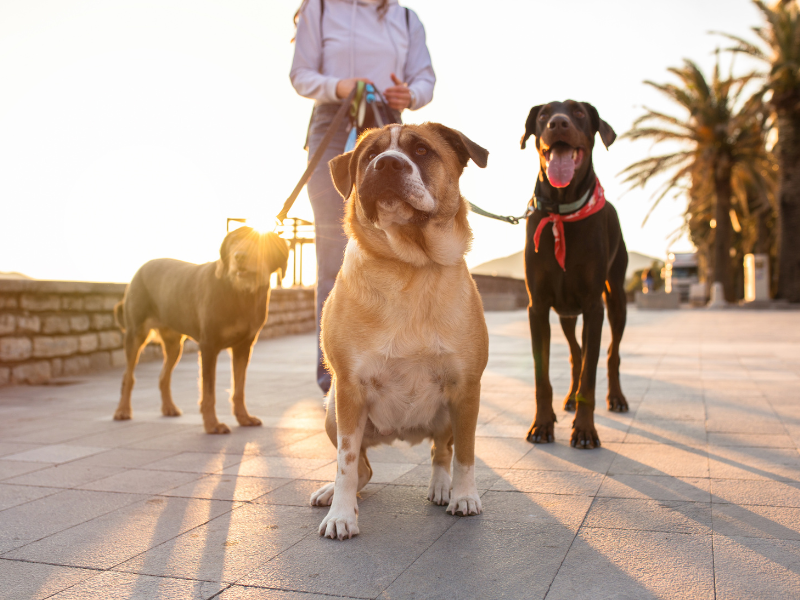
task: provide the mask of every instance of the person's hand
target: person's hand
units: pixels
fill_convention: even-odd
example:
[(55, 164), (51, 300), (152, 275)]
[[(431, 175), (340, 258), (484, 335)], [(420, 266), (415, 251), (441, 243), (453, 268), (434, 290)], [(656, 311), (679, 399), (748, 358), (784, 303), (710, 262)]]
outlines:
[(406, 83), (399, 80), (393, 72), (391, 75), (392, 80), (395, 84), (395, 86), (387, 88), (383, 94), (386, 101), (390, 108), (400, 111), (406, 108), (410, 107), (412, 98), (411, 93)]
[(355, 78), (344, 79), (337, 81), (336, 92), (337, 98), (341, 99), (346, 98), (355, 87), (358, 81), (362, 81), (366, 83), (372, 84), (371, 79), (355, 77)]

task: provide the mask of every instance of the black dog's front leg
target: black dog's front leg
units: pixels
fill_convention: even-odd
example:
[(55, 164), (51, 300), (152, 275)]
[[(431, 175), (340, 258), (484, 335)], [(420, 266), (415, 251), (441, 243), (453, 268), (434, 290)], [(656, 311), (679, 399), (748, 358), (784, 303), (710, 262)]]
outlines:
[(581, 448), (592, 448), (600, 446), (600, 442), (594, 423), (596, 373), (599, 356), (604, 314), (603, 304), (599, 302), (583, 312), (584, 321), (582, 337), (582, 360), (580, 384), (576, 396), (576, 414), (573, 424), (571, 439), (571, 446)]
[(556, 421), (556, 417), (552, 404), (553, 397), (551, 384), (549, 378), (550, 329), (549, 318), (549, 307), (542, 308), (529, 306), (529, 321), (531, 332), (535, 372), (536, 415), (527, 435), (527, 441), (534, 443), (546, 443), (554, 441), (554, 425)]

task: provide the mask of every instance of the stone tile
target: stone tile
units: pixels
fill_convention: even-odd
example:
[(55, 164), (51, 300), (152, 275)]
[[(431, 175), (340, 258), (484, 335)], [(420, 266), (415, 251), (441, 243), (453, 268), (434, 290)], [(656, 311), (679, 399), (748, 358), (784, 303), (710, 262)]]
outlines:
[(572, 448), (568, 441), (534, 445), (530, 452), (512, 465), (512, 469), (587, 472), (605, 474), (617, 454), (614, 449), (620, 444), (610, 443), (605, 443), (601, 447), (587, 451), (582, 449)]
[[(359, 518), (360, 536), (344, 541), (326, 539), (315, 534), (310, 535), (268, 562), (258, 567), (236, 583), (247, 586), (266, 586), (332, 595), (373, 598), (383, 591), (459, 518), (445, 515), (434, 518), (423, 518), (417, 515), (399, 514), (374, 514), (367, 518)], [(317, 526), (326, 514), (318, 510)], [(402, 535), (401, 532), (413, 532), (413, 535)]]
[(483, 511), (476, 519), (495, 521), (509, 521), (539, 525), (560, 525), (575, 532), (583, 521), (592, 501), (591, 496), (571, 496), (563, 494), (550, 494), (488, 491), (481, 496)]
[(161, 495), (169, 496), (186, 497), (233, 501), (249, 502), (258, 498), (271, 491), (292, 481), (291, 479), (281, 478), (239, 477), (231, 475), (207, 475), (201, 478), (162, 492)]
[[(3, 483), (10, 483), (23, 485), (44, 486), (64, 488), (74, 488), (89, 482), (104, 478), (118, 473), (123, 469), (112, 467), (96, 467), (84, 466), (72, 463), (55, 465), (23, 474), (16, 477), (4, 479)], [(40, 465), (42, 463), (28, 463)]]
[[(368, 455), (371, 464), (378, 463), (383, 463), (430, 464), (431, 443), (425, 439), (423, 442), (414, 446), (404, 442), (396, 441), (391, 445), (382, 445), (369, 448)], [(334, 455), (333, 460), (337, 457)]]
[(311, 459), (276, 456), (253, 456), (245, 459), (242, 463), (222, 470), (221, 474), (225, 475), (248, 476), (258, 477), (297, 478), (303, 476), (328, 464), (336, 464), (326, 459)]
[(716, 597), (719, 600), (794, 598), (800, 597), (800, 542), (795, 541), (746, 537), (727, 537), (714, 534), (714, 554)]
[(0, 459), (0, 480), (5, 480), (27, 473), (40, 470), (45, 469), (46, 465), (39, 463), (32, 463), (11, 461)]
[(0, 559), (0, 597), (12, 600), (43, 600), (88, 578), (96, 575), (97, 571)]
[(788, 481), (800, 482), (800, 454), (796, 449), (740, 447), (736, 448), (716, 447), (709, 450), (709, 459), (710, 477), (720, 479), (738, 479)]
[(0, 553), (6, 552), (75, 526), (140, 500), (143, 496), (130, 494), (117, 494), (77, 490), (68, 490), (8, 509), (0, 513)]
[(332, 596), (326, 595), (270, 589), (233, 585), (218, 596), (219, 600), (330, 600)]
[(705, 478), (684, 478), (665, 476), (633, 475), (616, 474), (606, 476), (597, 494), (597, 497), (642, 499), (672, 501), (711, 502), (710, 485), (710, 480)]
[(713, 453), (713, 447), (717, 446), (730, 447), (757, 447), (786, 448), (795, 449), (796, 445), (789, 435), (777, 433), (773, 431), (768, 434), (734, 433), (726, 433), (716, 432), (709, 430), (708, 437), (709, 448)]
[(491, 438), (481, 437), (476, 439), (475, 448), (476, 466), (480, 466), (498, 469), (503, 469), (508, 468), (516, 463), (533, 449), (531, 444), (523, 439), (497, 438)]
[[(418, 465), (401, 476), (391, 482), (394, 485), (406, 485), (422, 487), (428, 487), (431, 475), (431, 465)], [(495, 469), (477, 466), (475, 470), (476, 485), (479, 490), (485, 490), (491, 488), (494, 483), (499, 480), (505, 469)]]
[(175, 487), (199, 479), (199, 474), (191, 473), (146, 470), (140, 469), (129, 469), (105, 478), (77, 486), (80, 489), (101, 491), (135, 493), (144, 494), (159, 494)]
[(175, 453), (167, 451), (134, 449), (130, 448), (113, 448), (106, 451), (81, 459), (72, 462), (71, 464), (75, 466), (83, 466), (92, 467), (96, 466), (126, 468), (140, 468), (151, 463), (162, 460), (175, 455)]
[(711, 536), (642, 531), (617, 530), (611, 535), (605, 529), (581, 528), (549, 589), (546, 600), (565, 600), (611, 598), (623, 600), (668, 599), (683, 600), (687, 598), (710, 600), (714, 598)]
[[(62, 489), (56, 488), (25, 486), (0, 483), (0, 511), (63, 491)], [(3, 520), (0, 516), (0, 522)]]
[(733, 504), (713, 504), (713, 528), (715, 533), (730, 537), (756, 537), (795, 540), (800, 540), (800, 508), (777, 507), (771, 506), (741, 506)]
[(248, 457), (224, 453), (214, 453), (184, 452), (158, 461), (152, 462), (147, 465), (147, 470), (158, 470), (197, 473), (217, 473), (228, 467), (237, 465)]
[(296, 442), (278, 447), (267, 453), (270, 454), (296, 458), (336, 460), (337, 455), (337, 451), (335, 446), (331, 442), (326, 432), (321, 432)]
[[(371, 462), (373, 473), (370, 482), (378, 484), (383, 483), (391, 483), (395, 481), (418, 466), (416, 463), (383, 463)], [(306, 479), (334, 481), (338, 467), (336, 462), (332, 462), (320, 468), (302, 475), (302, 478)]]
[(596, 498), (584, 520), (584, 527), (649, 531), (658, 531), (691, 534), (709, 534), (711, 530), (711, 503), (632, 499)]
[[(292, 481), (253, 501), (255, 503), (286, 505), (306, 507), (310, 505), (310, 497), (312, 493), (324, 485), (331, 483), (329, 481), (297, 479)], [(368, 483), (358, 494), (359, 500), (364, 500), (383, 488), (385, 484), (380, 484)], [(322, 510), (318, 506), (316, 510)]]
[(800, 508), (800, 484), (793, 482), (786, 482), (770, 480), (731, 480), (711, 479), (712, 501), (716, 503), (730, 503), (742, 505), (756, 505), (789, 507)]
[(202, 524), (232, 509), (232, 503), (226, 502), (178, 498), (153, 497), (124, 507), (27, 545), (8, 554), (4, 557), (52, 564), (107, 569)]
[(15, 442), (0, 442), (0, 457), (5, 457), (9, 455), (16, 454), (41, 447), (43, 445), (38, 444)]
[(143, 576), (125, 573), (105, 572), (86, 580), (51, 597), (54, 600), (82, 600), (98, 598), (105, 600), (149, 600), (158, 599), (183, 600), (206, 600), (212, 598), (224, 587), (220, 583)]
[(707, 435), (703, 421), (680, 421), (664, 420), (644, 421), (636, 419), (632, 424), (624, 439), (625, 443), (638, 443), (679, 445), (699, 448), (705, 447)]
[[(421, 598), (428, 600), (448, 600), (454, 598), (543, 598), (574, 537), (573, 531), (559, 525), (543, 524), (534, 528), (527, 523), (461, 518), (426, 551), (414, 564), (392, 583), (379, 598), (386, 600)], [(468, 568), (453, 567), (458, 563), (468, 564)]]
[(241, 507), (229, 512), (147, 551), (116, 567), (115, 570), (166, 577), (175, 577), (211, 581), (234, 582), (308, 536), (313, 535), (314, 541), (318, 541), (317, 528), (325, 513), (309, 507), (297, 507), (253, 504)]
[(444, 515), (447, 507), (431, 503), (427, 498), (427, 486), (421, 487), (385, 485), (368, 497), (359, 502), (359, 523), (364, 519), (371, 519), (372, 515), (389, 514), (411, 514), (423, 517), (434, 517)]
[(705, 405), (700, 397), (696, 400), (673, 400), (669, 401), (651, 400), (644, 400), (636, 412), (636, 421), (642, 421), (672, 420), (685, 421), (705, 421), (706, 413)]
[(107, 449), (99, 447), (92, 447), (62, 444), (54, 444), (37, 448), (6, 456), (6, 460), (61, 464), (102, 452)]
[(491, 491), (512, 491), (594, 496), (599, 488), (603, 479), (603, 475), (597, 473), (544, 471), (530, 471), (513, 469), (506, 472), (492, 487)]
[(617, 454), (609, 469), (608, 474), (657, 475), (667, 475), (681, 477), (709, 477), (708, 457), (705, 449), (648, 444), (625, 443), (616, 448)]

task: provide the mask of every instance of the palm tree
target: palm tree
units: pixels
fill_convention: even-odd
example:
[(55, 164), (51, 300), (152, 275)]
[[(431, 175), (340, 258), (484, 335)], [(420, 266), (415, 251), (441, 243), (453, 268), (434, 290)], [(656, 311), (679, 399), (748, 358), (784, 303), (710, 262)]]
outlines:
[(682, 118), (645, 108), (645, 113), (634, 122), (633, 128), (622, 136), (632, 140), (649, 139), (655, 142), (677, 142), (679, 149), (663, 155), (646, 158), (627, 167), (622, 173), (631, 187), (644, 186), (655, 176), (668, 174), (667, 180), (657, 189), (652, 210), (671, 191), (688, 187), (699, 203), (713, 206), (713, 218), (706, 221), (713, 231), (713, 252), (711, 258), (714, 283), (722, 283), (727, 301), (735, 298), (731, 265), (732, 231), (731, 216), (734, 173), (752, 171), (753, 158), (763, 151), (763, 141), (753, 124), (759, 113), (760, 97), (755, 96), (742, 103), (743, 89), (751, 77), (721, 78), (718, 60), (709, 83), (695, 63), (685, 58), (683, 67), (668, 69), (680, 79), (680, 84), (659, 84), (649, 81), (644, 82), (661, 92), (687, 112)]
[(780, 227), (779, 272), (778, 296), (793, 302), (800, 302), (800, 239), (797, 234), (800, 229), (800, 6), (796, 0), (783, 0), (770, 7), (760, 0), (753, 0), (762, 13), (766, 22), (764, 26), (752, 29), (766, 49), (737, 36), (723, 34), (737, 44), (730, 51), (747, 54), (767, 64), (770, 70), (764, 74), (766, 89), (772, 93), (769, 104), (775, 114), (778, 137), (776, 151), (779, 168), (778, 202)]

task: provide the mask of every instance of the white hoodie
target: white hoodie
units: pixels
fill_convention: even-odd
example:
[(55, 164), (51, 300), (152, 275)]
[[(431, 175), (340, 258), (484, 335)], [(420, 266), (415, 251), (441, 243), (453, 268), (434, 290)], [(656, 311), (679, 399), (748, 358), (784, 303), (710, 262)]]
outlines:
[(305, 0), (300, 12), (295, 40), (296, 46), (290, 76), (292, 85), (301, 96), (313, 99), (319, 104), (342, 102), (336, 95), (336, 85), (339, 80), (355, 77), (371, 79), (381, 92), (392, 86), (391, 73), (407, 83), (412, 92), (412, 109), (419, 109), (432, 100), (435, 77), (425, 39), (424, 27), (415, 12), (409, 10), (407, 23), (405, 9), (394, 0), (389, 0), (387, 10), (383, 18), (378, 17), (376, 0), (324, 0), (324, 11), (321, 10), (321, 0)]

